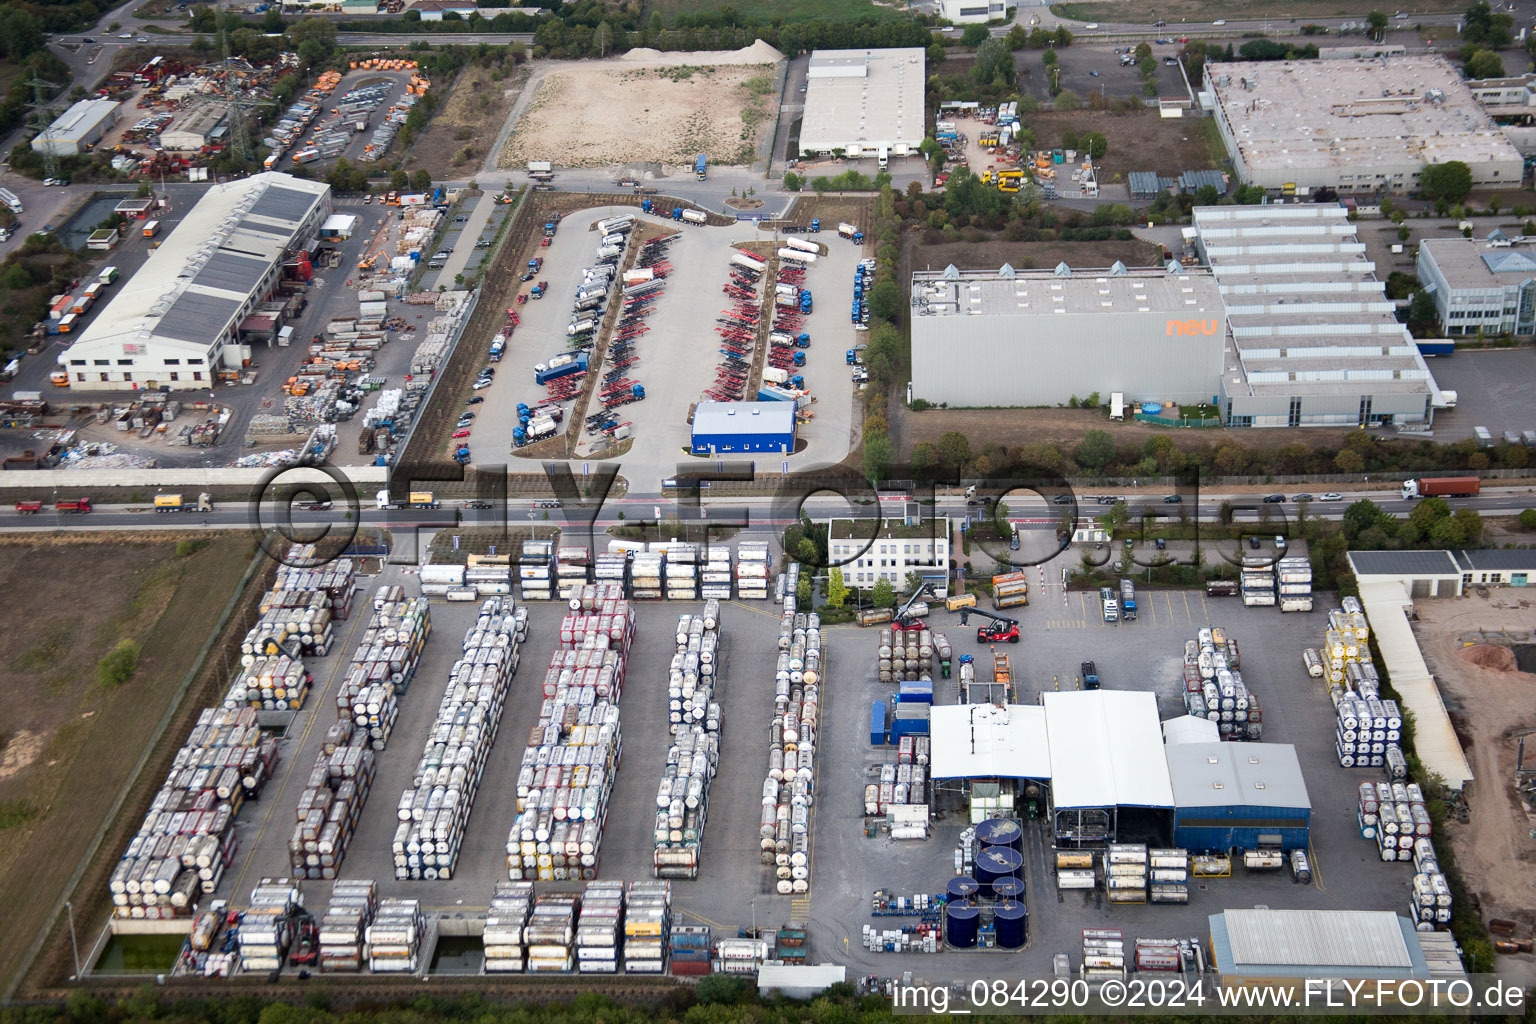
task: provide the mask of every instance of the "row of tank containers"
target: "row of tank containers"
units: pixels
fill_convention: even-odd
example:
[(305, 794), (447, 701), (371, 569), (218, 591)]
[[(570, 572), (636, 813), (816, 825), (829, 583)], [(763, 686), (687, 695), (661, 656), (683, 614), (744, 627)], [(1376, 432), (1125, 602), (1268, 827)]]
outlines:
[(188, 737), (174, 755), (171, 767), (107, 883), (116, 918), (157, 919), (191, 915), (201, 894), (214, 893), (237, 850), (234, 821), (248, 799), (258, 798), (278, 764), (278, 740), (262, 728), (270, 715), (277, 726), (305, 701), (312, 679), (299, 650), (321, 653), (333, 640), (332, 622), (349, 617), (356, 573), (349, 559), (337, 559), (321, 569), (302, 568), (318, 562), (313, 545), (290, 545), (268, 593), (258, 602), (258, 621), (238, 644), (239, 667), (218, 705), (202, 709)]
[(676, 647), (668, 671), (668, 720), (672, 741), (668, 749), (656, 798), (654, 869), (657, 878), (697, 878), (703, 835), (708, 813), (710, 785), (718, 769), (722, 721), (722, 704), (717, 699), (721, 607), (719, 600), (710, 600), (699, 615), (680, 615), (675, 635)]
[(775, 891), (782, 895), (807, 893), (810, 888), (810, 817), (814, 796), (815, 756), (820, 710), (820, 686), (825, 676), (819, 615), (799, 612), (796, 596), (801, 565), (792, 562), (777, 585), (783, 595), (774, 676), (774, 712), (769, 734), (768, 767), (762, 790), (759, 836), (762, 864), (775, 868)]
[(1183, 667), (1184, 698), (1187, 715), (1216, 723), (1222, 741), (1260, 741), (1262, 737), (1262, 710), (1259, 698), (1247, 689), (1240, 670), (1241, 656), (1237, 641), (1227, 635), (1223, 627), (1212, 625), (1200, 629), (1196, 638), (1186, 640)]
[(1278, 605), (1282, 612), (1309, 612), (1313, 610), (1313, 580), (1310, 560), (1303, 556), (1286, 556), (1273, 563), (1243, 564), (1240, 575), (1240, 595), (1246, 607), (1272, 607)]
[(768, 542), (740, 541), (733, 565), (729, 546), (723, 544), (699, 545), (675, 541), (643, 543), (614, 540), (594, 557), (584, 545), (561, 545), (551, 540), (525, 540), (516, 554), (494, 555), (467, 554), (465, 563), (431, 564), (421, 567), (418, 578), (421, 595), (453, 601), (472, 601), (484, 596), (510, 594), (515, 584), (523, 601), (572, 600), (591, 584), (620, 587), (635, 600), (732, 600), (767, 600), (770, 564)]

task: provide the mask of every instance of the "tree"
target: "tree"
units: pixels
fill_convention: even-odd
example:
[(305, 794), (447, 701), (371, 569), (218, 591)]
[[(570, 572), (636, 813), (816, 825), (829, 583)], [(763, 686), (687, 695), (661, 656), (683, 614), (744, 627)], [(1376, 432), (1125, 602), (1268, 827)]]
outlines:
[(1461, 543), (1471, 546), (1478, 546), (1482, 540), (1484, 525), (1481, 515), (1475, 508), (1460, 508), (1453, 514), (1453, 520), (1461, 526), (1463, 537)]
[(314, 68), (325, 62), (327, 56), (324, 44), (313, 38), (308, 38), (297, 44), (297, 52), (306, 67)]
[(1395, 520), (1372, 501), (1365, 499), (1355, 501), (1346, 509), (1343, 518), (1344, 537), (1352, 542), (1369, 529), (1395, 525)]
[(1371, 29), (1371, 38), (1380, 41), (1389, 21), (1387, 15), (1380, 11), (1372, 10), (1367, 14), (1367, 22)]
[(1479, 49), (1465, 62), (1465, 72), (1468, 79), (1484, 79), (1505, 77), (1505, 70), (1501, 60), (1497, 54), (1485, 49)]
[(961, 473), (971, 457), (970, 439), (963, 433), (956, 431), (948, 431), (941, 435), (937, 443), (937, 450), (947, 466), (957, 475)]
[(1074, 91), (1069, 89), (1064, 89), (1055, 96), (1055, 109), (1059, 111), (1076, 111), (1081, 109), (1083, 104), (1082, 98)]
[(289, 28), (288, 37), (291, 44), (297, 48), (307, 39), (313, 39), (320, 43), (328, 56), (334, 49), (336, 40), (336, 29), (332, 20), (322, 17), (305, 17)]
[(890, 280), (880, 280), (870, 292), (870, 313), (874, 317), (893, 322), (898, 321), (902, 311), (902, 301), (900, 293), (894, 282)]
[(42, 27), (36, 15), (18, 5), (8, 4), (0, 7), (0, 53), (18, 62), (43, 48), (45, 39)]
[(986, 24), (971, 24), (964, 29), (961, 39), (962, 45), (969, 47), (978, 47), (991, 38)]
[(864, 475), (872, 484), (888, 478), (893, 460), (892, 447), (888, 436), (882, 432), (864, 438), (863, 465)]
[(1443, 548), (1452, 548), (1461, 546), (1467, 542), (1465, 526), (1454, 517), (1447, 517), (1436, 522), (1432, 528), (1428, 531), (1427, 538), (1433, 546)]
[(1094, 130), (1083, 135), (1079, 141), (1079, 147), (1095, 160), (1101, 159), (1107, 151), (1107, 140), (1103, 134)]
[(1407, 312), (1407, 320), (1409, 324), (1424, 323), (1430, 323), (1437, 320), (1438, 314), (1434, 298), (1426, 290), (1418, 289), (1413, 292)]
[(1451, 204), (1461, 203), (1471, 191), (1473, 182), (1471, 170), (1467, 164), (1461, 161), (1448, 161), (1444, 163), (1430, 165), (1424, 168), (1419, 177), (1420, 192), (1429, 200), (1441, 200)]
[(1365, 464), (1364, 459), (1359, 453), (1345, 448), (1334, 457), (1334, 465), (1339, 472), (1349, 474), (1359, 473), (1363, 471)]
[(409, 175), (404, 170), (396, 169), (391, 172), (389, 182), (391, 189), (397, 191), (403, 190), (409, 188)]
[(111, 651), (98, 662), (98, 679), (105, 686), (116, 687), (126, 683), (134, 674), (140, 654), (139, 644), (133, 638), (122, 638)]
[(1416, 504), (1410, 513), (1409, 520), (1419, 528), (1421, 532), (1427, 533), (1439, 519), (1447, 518), (1453, 513), (1446, 499), (1439, 497), (1431, 497)]
[(942, 460), (938, 448), (931, 442), (920, 442), (913, 446), (908, 459), (908, 465), (913, 475), (920, 479), (928, 479), (940, 465)]
[(1478, 2), (1466, 10), (1461, 36), (1464, 43), (1479, 44), (1495, 50), (1509, 46), (1513, 38), (1513, 20), (1508, 14), (1494, 13), (1488, 2)]
[[(988, 38), (977, 47), (975, 62), (971, 70), (971, 79), (979, 85), (986, 86), (1000, 79), (1004, 86), (1012, 86), (1016, 70), (1012, 53), (1001, 39)], [(985, 33), (985, 26), (971, 26), (982, 29)]]
[(593, 35), (593, 46), (598, 49), (600, 58), (605, 57), (608, 49), (612, 44), (613, 38), (613, 27), (609, 22), (605, 21), (598, 25)]
[(871, 602), (876, 607), (892, 607), (895, 602), (895, 596), (893, 584), (887, 578), (881, 577), (875, 581), (871, 593)]
[(1022, 24), (1015, 22), (1005, 37), (1005, 41), (1010, 51), (1017, 51), (1025, 48), (1028, 44), (1029, 34)]
[(1045, 67), (1050, 68), (1058, 64), (1059, 58), (1054, 49), (1046, 49), (1042, 54), (1042, 61)]
[(429, 171), (425, 169), (419, 169), (411, 173), (411, 187), (418, 192), (425, 192), (431, 189), (432, 185), (431, 175)]
[(1108, 432), (1101, 430), (1090, 430), (1085, 432), (1078, 446), (1074, 449), (1073, 456), (1077, 463), (1087, 469), (1098, 470), (1109, 464), (1114, 458), (1116, 454), (1114, 439)]
[(265, 14), (262, 21), (263, 31), (269, 33), (282, 33), (285, 27), (282, 16), (281, 5), (273, 5)]
[(784, 187), (786, 191), (798, 192), (803, 188), (804, 182), (803, 177), (793, 172), (786, 172), (783, 181)]
[(1519, 522), (1522, 527), (1529, 530), (1536, 530), (1536, 509), (1525, 509), (1519, 515)]
[(843, 573), (841, 567), (832, 567), (829, 573), (827, 588), (827, 602), (830, 607), (842, 608), (847, 601), (848, 591), (844, 581)]

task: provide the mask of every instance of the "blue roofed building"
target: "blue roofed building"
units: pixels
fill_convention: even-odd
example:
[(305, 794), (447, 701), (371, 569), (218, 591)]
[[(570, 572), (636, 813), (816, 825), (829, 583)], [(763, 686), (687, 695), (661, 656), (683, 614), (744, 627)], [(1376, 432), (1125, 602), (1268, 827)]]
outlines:
[(759, 402), (700, 402), (696, 408), (693, 417), (691, 447), (694, 453), (712, 455), (762, 452), (787, 455), (794, 453), (796, 434), (796, 403), (792, 401), (763, 401)]

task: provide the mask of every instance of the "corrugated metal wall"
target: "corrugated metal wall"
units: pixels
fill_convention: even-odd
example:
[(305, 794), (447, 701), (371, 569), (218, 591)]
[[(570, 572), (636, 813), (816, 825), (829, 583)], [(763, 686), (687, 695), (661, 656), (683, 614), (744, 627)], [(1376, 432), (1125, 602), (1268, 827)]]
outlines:
[(1226, 318), (1218, 313), (1198, 313), (1194, 318), (1216, 326), (1209, 335), (1169, 336), (1167, 322), (1184, 318), (1161, 312), (1045, 314), (1011, 316), (921, 316), (913, 318), (913, 397), (954, 406), (985, 407), (1052, 406), (1097, 391), (1106, 404), (1112, 391), (1124, 392), (1127, 400), (1208, 401), (1218, 390)]
[(1268, 838), (1279, 834), (1282, 849), (1307, 848), (1309, 840), (1309, 812), (1305, 809), (1250, 806), (1191, 808), (1175, 809), (1173, 841), (1176, 846), (1194, 851), (1260, 848), (1260, 834)]

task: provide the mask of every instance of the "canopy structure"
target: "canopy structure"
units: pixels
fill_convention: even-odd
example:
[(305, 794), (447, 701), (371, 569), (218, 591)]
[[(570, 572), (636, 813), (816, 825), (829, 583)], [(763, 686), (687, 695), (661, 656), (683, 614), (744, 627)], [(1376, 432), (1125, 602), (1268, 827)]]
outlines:
[(935, 705), (930, 713), (931, 749), (930, 777), (934, 779), (980, 778), (1050, 779), (1052, 775), (1051, 749), (1047, 739), (1046, 710), (1041, 706), (973, 704), (969, 705)]
[(1102, 690), (1095, 691), (1049, 692), (1043, 694), (1047, 734), (1051, 752), (1052, 804), (1058, 809), (1126, 807), (1173, 808), (1174, 800), (1162, 739), (1155, 694), (1147, 692)]

